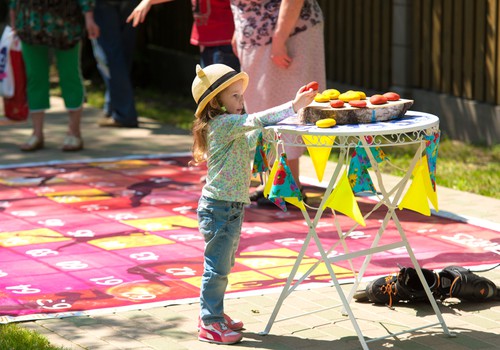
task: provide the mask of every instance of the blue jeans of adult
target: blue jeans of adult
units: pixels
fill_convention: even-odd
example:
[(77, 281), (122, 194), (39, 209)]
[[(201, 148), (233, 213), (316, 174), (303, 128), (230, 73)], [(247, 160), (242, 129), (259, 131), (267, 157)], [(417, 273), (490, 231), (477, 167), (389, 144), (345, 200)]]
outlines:
[(127, 1), (103, 0), (97, 0), (94, 11), (94, 20), (100, 28), (100, 36), (93, 43), (94, 55), (98, 64), (98, 69), (104, 81), (106, 89), (104, 111), (108, 115), (124, 126), (137, 126), (138, 122), (135, 104), (133, 86), (131, 78), (131, 70), (137, 30), (125, 21), (137, 4), (138, 0)]
[(209, 65), (218, 63), (227, 65), (231, 67), (238, 72), (240, 71), (240, 65), (238, 57), (234, 53), (231, 45), (221, 45), (223, 46), (204, 47), (201, 53), (200, 65), (204, 68)]
[(235, 256), (239, 243), (244, 213), (244, 204), (242, 203), (217, 200), (202, 196), (199, 201), (197, 212), (200, 232), (203, 236), (205, 241), (204, 260), (204, 270), (201, 283), (200, 302), (201, 309), (200, 314), (201, 320), (206, 324), (210, 324), (216, 322), (224, 322), (224, 308), (223, 306), (224, 296), (228, 283), (228, 276), (235, 262)]

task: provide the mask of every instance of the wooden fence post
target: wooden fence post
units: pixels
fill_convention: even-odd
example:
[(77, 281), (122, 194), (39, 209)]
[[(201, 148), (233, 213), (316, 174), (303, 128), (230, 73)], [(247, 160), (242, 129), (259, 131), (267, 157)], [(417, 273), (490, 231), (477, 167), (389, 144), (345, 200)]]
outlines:
[(412, 36), (411, 31), (411, 7), (410, 0), (393, 0), (392, 32), (392, 60), (391, 58), (392, 65), (391, 69), (392, 73), (391, 89), (410, 99), (411, 97), (411, 75), (412, 69), (411, 40)]

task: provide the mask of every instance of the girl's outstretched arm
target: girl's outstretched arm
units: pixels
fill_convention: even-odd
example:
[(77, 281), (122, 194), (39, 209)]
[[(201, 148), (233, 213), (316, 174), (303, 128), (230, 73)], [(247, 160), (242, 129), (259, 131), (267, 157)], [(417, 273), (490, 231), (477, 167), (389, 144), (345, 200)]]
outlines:
[(294, 99), (292, 102), (292, 106), (293, 106), (295, 112), (298, 112), (300, 109), (305, 107), (309, 105), (314, 99), (318, 91), (319, 90), (313, 90), (313, 88), (308, 88), (307, 84), (306, 86), (303, 86), (298, 90)]

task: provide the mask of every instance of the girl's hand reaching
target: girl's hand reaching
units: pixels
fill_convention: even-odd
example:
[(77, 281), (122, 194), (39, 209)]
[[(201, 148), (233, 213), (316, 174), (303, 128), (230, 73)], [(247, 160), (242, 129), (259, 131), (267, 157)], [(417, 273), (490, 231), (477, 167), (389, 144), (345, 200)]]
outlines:
[(301, 109), (309, 105), (314, 99), (314, 98), (318, 92), (317, 83), (315, 84), (317, 85), (309, 86), (313, 84), (309, 84), (305, 85), (300, 88), (297, 93), (294, 100), (292, 102), (293, 107), (295, 112), (297, 112)]

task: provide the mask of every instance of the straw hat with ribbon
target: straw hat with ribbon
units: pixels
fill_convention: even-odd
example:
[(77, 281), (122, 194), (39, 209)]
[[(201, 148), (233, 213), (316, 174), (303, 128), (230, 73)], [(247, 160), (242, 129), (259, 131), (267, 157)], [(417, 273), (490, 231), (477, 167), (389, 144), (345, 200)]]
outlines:
[(222, 64), (212, 64), (202, 69), (200, 65), (196, 65), (196, 76), (192, 84), (192, 94), (197, 106), (195, 116), (199, 118), (201, 113), (209, 102), (212, 99), (220, 92), (233, 83), (238, 80), (243, 80), (243, 92), (247, 88), (249, 76), (244, 72), (238, 72), (226, 65)]

